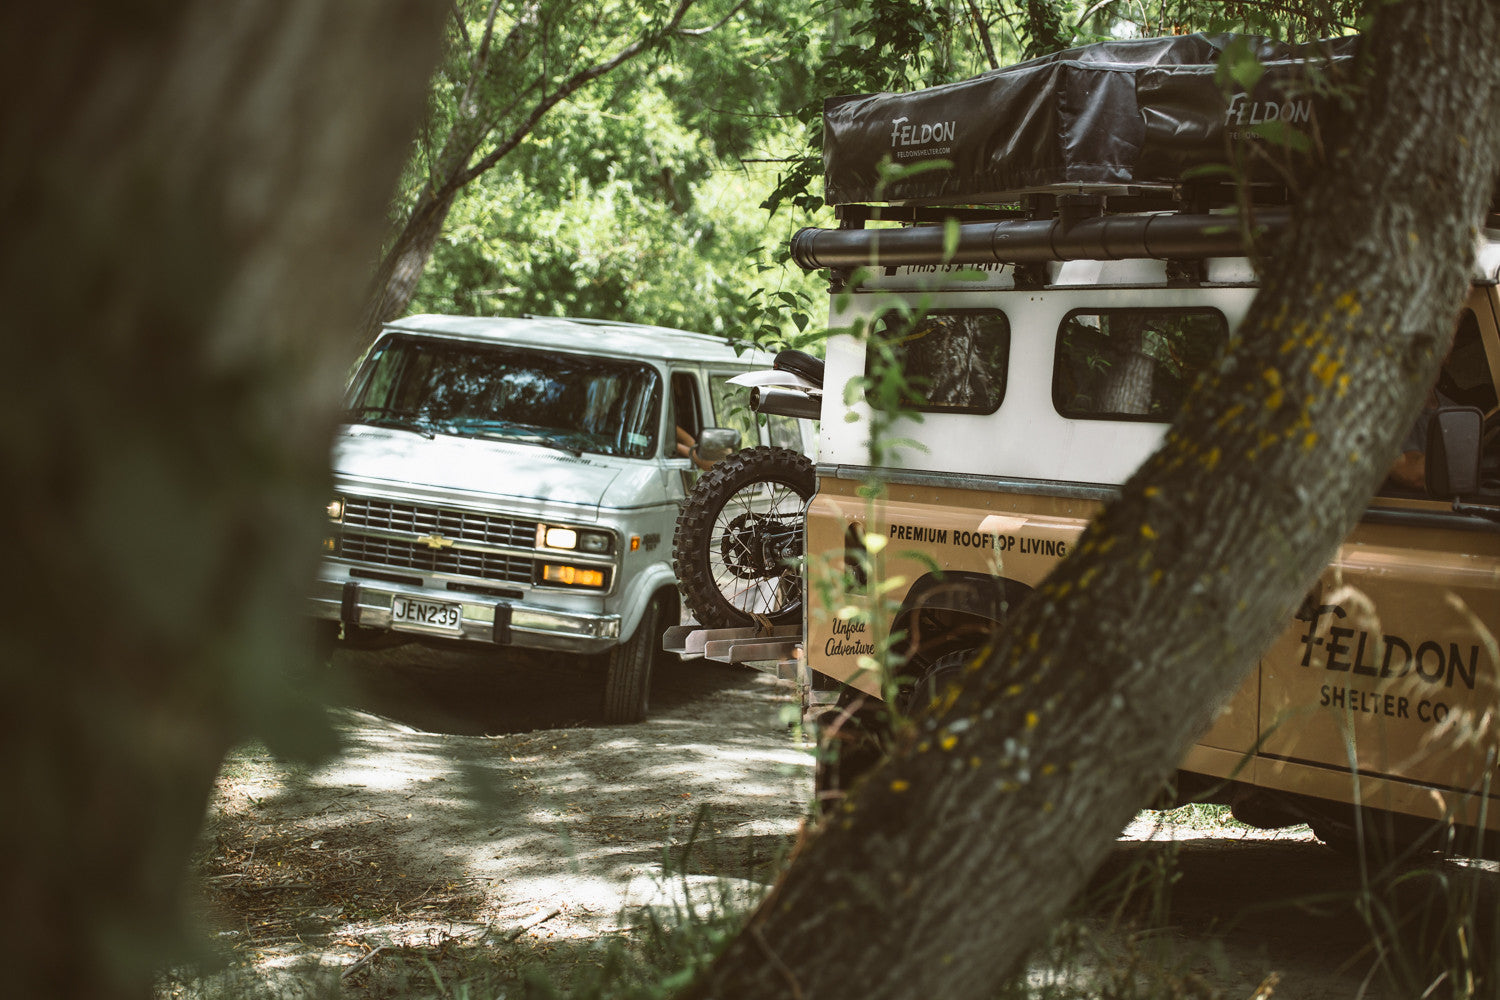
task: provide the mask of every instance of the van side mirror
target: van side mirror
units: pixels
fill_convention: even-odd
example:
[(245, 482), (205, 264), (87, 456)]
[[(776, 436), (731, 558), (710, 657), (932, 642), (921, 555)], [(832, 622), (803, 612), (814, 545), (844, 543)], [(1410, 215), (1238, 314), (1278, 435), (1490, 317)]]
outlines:
[(1444, 407), (1435, 411), (1428, 426), (1425, 456), (1425, 482), (1428, 495), (1438, 499), (1453, 499), (1474, 494), (1478, 490), (1482, 437), (1484, 417), (1482, 411), (1474, 407)]
[(739, 449), (741, 442), (739, 431), (731, 428), (712, 427), (703, 429), (698, 438), (696, 453), (703, 461), (711, 463), (721, 460)]

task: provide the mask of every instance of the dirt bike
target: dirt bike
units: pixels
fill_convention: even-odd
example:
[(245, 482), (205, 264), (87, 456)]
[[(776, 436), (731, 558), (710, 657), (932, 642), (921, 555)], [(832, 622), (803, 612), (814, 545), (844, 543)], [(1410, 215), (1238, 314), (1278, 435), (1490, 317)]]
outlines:
[[(683, 505), (674, 534), (673, 564), (685, 602), (699, 623), (708, 628), (790, 624), (801, 620), (804, 595), (801, 563), (806, 508), (815, 488), (814, 464), (802, 453), (782, 447), (753, 447), (720, 460), (698, 480)], [(754, 374), (730, 380), (752, 386), (752, 410), (770, 399), (789, 400), (795, 415), (816, 415), (824, 364), (806, 353), (789, 349), (777, 355), (771, 378), (759, 378)]]

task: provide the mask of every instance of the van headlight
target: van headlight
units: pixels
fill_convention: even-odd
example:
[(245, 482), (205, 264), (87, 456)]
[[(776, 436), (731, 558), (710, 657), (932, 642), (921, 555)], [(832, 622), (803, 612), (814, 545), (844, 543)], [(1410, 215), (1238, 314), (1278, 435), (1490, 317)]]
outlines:
[(326, 514), (329, 520), (335, 522), (340, 522), (344, 514), (345, 506), (344, 498), (335, 495), (327, 504), (325, 508)]
[(597, 555), (607, 555), (613, 550), (613, 535), (608, 532), (544, 524), (539, 524), (536, 543), (539, 548), (582, 552)]

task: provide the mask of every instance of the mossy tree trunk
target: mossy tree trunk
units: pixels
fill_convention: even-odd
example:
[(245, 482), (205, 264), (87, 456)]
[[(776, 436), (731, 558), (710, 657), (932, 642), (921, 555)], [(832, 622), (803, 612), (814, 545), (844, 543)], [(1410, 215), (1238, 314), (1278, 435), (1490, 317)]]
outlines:
[(785, 876), (736, 940), (685, 997), (981, 998), (1017, 967), (1110, 850), (1116, 834), (1163, 783), (1218, 704), (1236, 688), (1355, 523), (1391, 463), (1445, 352), (1471, 267), (1474, 231), (1491, 194), (1500, 158), (1500, 14), (1490, 0), (1409, 1), (1380, 7), (1363, 55), (1364, 83), (1348, 138), (1301, 206), (1297, 223), (1267, 265), (1264, 285), (1215, 376), (1193, 394), (1163, 445), (1089, 528), (1077, 548), (998, 636), (947, 713), (920, 721), (893, 759), (870, 776), (799, 852)]
[(368, 276), (439, 47), (443, 6), (426, 0), (161, 0), (145, 3), (11, 5), (0, 38), (0, 79), (6, 135), (0, 154), (1, 421), (5, 429), (6, 625), (0, 636), (9, 789), (0, 843), (5, 993), (23, 997), (144, 997), (170, 951), (189, 854), (224, 750), (255, 733), (279, 749), (307, 749), (328, 727), (291, 705), (289, 680), (312, 652), (301, 599), (317, 558), (320, 511), (328, 498), (327, 453)]

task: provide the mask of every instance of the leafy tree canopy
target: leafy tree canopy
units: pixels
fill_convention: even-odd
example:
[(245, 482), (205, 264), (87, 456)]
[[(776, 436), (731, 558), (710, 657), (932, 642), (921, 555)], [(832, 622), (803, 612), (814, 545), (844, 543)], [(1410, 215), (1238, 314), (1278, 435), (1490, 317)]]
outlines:
[(790, 48), (786, 36), (797, 18), (787, 3), (746, 4), (709, 34), (679, 41), (658, 63), (634, 62), (557, 106), (518, 148), (459, 195), (410, 308), (415, 311), (598, 316), (673, 325), (740, 338), (784, 340), (810, 325), (807, 307), (787, 311), (778, 291), (798, 303), (810, 300), (815, 279), (769, 266), (796, 227), (808, 220), (785, 213), (768, 218), (758, 207), (772, 181), (768, 169), (795, 151), (781, 109), (805, 102), (811, 82), (806, 46)]

